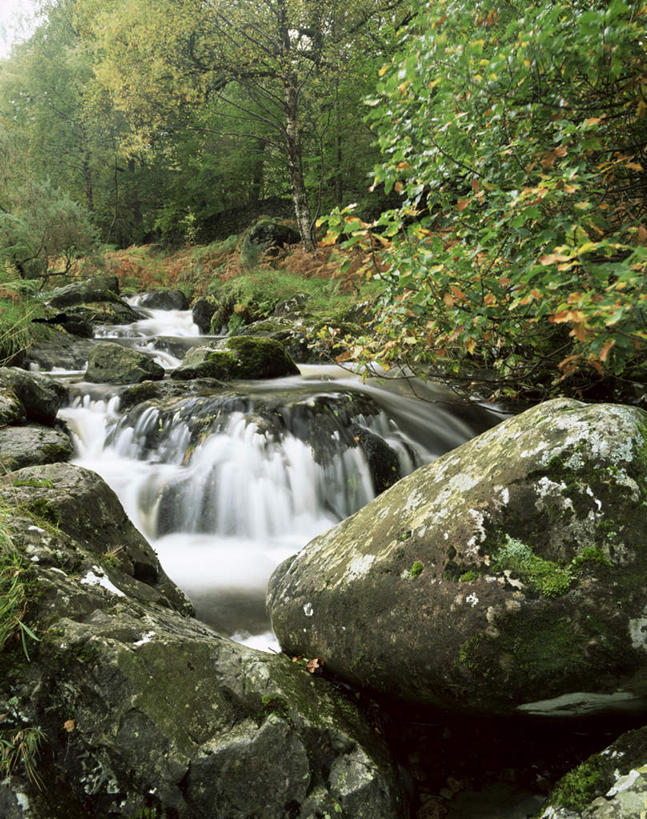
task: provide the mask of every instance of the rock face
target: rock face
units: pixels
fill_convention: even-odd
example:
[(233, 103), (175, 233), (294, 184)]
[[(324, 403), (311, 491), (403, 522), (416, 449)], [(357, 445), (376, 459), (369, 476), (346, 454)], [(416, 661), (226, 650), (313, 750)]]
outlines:
[(205, 298), (200, 298), (193, 304), (192, 311), (193, 322), (198, 326), (201, 333), (205, 334), (209, 333), (211, 325), (211, 319), (216, 310), (216, 306)]
[(162, 290), (149, 293), (142, 297), (140, 302), (141, 306), (151, 309), (164, 310), (185, 310), (189, 309), (189, 303), (184, 293), (180, 290)]
[(542, 819), (644, 819), (647, 795), (647, 727), (626, 733), (610, 746), (601, 752), (592, 756), (564, 777), (554, 789), (542, 814)]
[(496, 427), (408, 476), (352, 517), (315, 540), (276, 570), (270, 582), (268, 602), (274, 629), (286, 653), (323, 657), (329, 670), (354, 684), (422, 703), (495, 713), (573, 711), (601, 708), (647, 696), (647, 436), (647, 414), (638, 409), (613, 405), (587, 405), (559, 398), (536, 407)]
[(53, 307), (59, 309), (65, 309), (65, 313), (69, 321), (96, 324), (114, 324), (129, 323), (139, 319), (140, 315), (131, 308), (119, 297), (118, 280), (113, 276), (101, 276), (82, 281), (73, 283), (53, 291), (49, 299), (49, 304)]
[[(23, 405), (25, 417), (29, 420), (49, 425), (53, 423), (59, 409), (68, 394), (66, 388), (58, 382), (50, 378), (14, 367), (0, 368), (0, 388), (4, 389), (3, 404), (6, 406), (11, 405), (14, 397)], [(12, 417), (10, 411), (7, 417)]]
[(182, 380), (198, 378), (214, 378), (222, 380), (243, 379), (266, 379), (298, 374), (299, 370), (281, 343), (273, 339), (261, 337), (234, 336), (226, 339), (222, 344), (222, 349), (204, 346), (190, 349), (183, 360), (183, 364), (172, 373), (172, 378)]
[(27, 661), (17, 632), (0, 655), (0, 708), (3, 738), (15, 745), (19, 737), (39, 739), (40, 753), (32, 756), (33, 775), (41, 780), (38, 788), (29, 780), (19, 760), (0, 786), (0, 810), (13, 819), (55, 819), (106, 816), (172, 816), (178, 819), (311, 817), (340, 814), (365, 819), (397, 819), (405, 814), (387, 753), (358, 716), (355, 706), (324, 680), (310, 676), (302, 665), (229, 642), (188, 616), (188, 602), (161, 571), (154, 554), (125, 517), (115, 496), (96, 475), (73, 465), (58, 465), (9, 473), (0, 482), (0, 495), (14, 510), (8, 521), (21, 583), (29, 605), (25, 620), (40, 642), (25, 636), (31, 660)]
[(112, 342), (104, 342), (96, 345), (90, 353), (86, 375), (86, 380), (97, 383), (129, 384), (142, 382), (146, 380), (161, 380), (164, 376), (164, 368), (147, 355)]
[(0, 429), (0, 470), (5, 471), (10, 471), (28, 466), (66, 461), (71, 457), (73, 449), (72, 442), (69, 436), (64, 432), (39, 425), (16, 426)]

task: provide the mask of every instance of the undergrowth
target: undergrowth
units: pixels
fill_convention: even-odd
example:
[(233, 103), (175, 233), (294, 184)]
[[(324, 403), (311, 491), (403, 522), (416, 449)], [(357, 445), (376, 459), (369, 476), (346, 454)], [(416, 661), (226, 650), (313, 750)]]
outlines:
[(38, 285), (38, 281), (17, 279), (15, 274), (0, 268), (0, 366), (4, 366), (16, 355), (30, 346), (33, 342), (47, 337), (51, 331), (47, 325), (33, 323), (33, 319), (42, 317), (45, 313), (44, 305), (35, 296)]

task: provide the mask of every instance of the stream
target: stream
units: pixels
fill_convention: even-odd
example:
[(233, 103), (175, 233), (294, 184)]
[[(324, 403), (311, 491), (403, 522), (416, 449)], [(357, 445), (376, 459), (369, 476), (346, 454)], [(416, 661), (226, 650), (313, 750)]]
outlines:
[[(375, 450), (383, 448), (382, 454), (400, 478), (499, 421), (490, 410), (465, 405), (441, 387), (405, 379), (366, 381), (334, 365), (301, 365), (299, 376), (266, 381), (238, 382), (223, 389), (207, 389), (174, 401), (166, 409), (152, 401), (120, 410), (121, 387), (84, 383), (81, 372), (59, 372), (70, 388), (71, 404), (59, 413), (72, 431), (75, 447), (74, 462), (98, 472), (115, 491), (129, 517), (154, 548), (167, 574), (190, 596), (198, 617), (224, 634), (261, 650), (279, 649), (269, 629), (264, 602), (267, 579), (276, 566), (315, 537), (366, 504), (376, 495)], [(156, 361), (170, 371), (179, 364), (186, 348), (210, 341), (193, 324), (190, 311), (152, 310), (140, 307), (136, 296), (130, 303), (147, 317), (131, 325), (100, 327), (95, 336), (154, 353)], [(196, 439), (195, 419), (203, 419)]]

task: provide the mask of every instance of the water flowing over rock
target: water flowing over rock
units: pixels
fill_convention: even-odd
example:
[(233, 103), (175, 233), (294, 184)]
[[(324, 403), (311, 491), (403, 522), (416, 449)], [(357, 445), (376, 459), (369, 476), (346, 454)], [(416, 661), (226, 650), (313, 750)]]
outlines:
[(644, 537), (647, 521), (646, 413), (638, 409), (613, 405), (587, 405), (557, 398), (507, 421), (402, 480), (348, 520), (318, 538), (277, 569), (270, 582), (268, 602), (274, 628), (285, 652), (324, 657), (329, 670), (354, 684), (422, 703), (489, 712), (576, 713), (632, 703), (641, 708), (647, 695), (647, 554)]
[(354, 704), (325, 681), (311, 676), (301, 664), (234, 644), (188, 616), (188, 601), (163, 573), (153, 552), (126, 518), (115, 496), (97, 475), (69, 464), (14, 471), (0, 479), (0, 497), (14, 509), (8, 523), (19, 565), (29, 563), (30, 604), (29, 623), (39, 642), (25, 635), (31, 661), (24, 654), (17, 636), (0, 656), (0, 709), (6, 736), (39, 738), (40, 751), (32, 782), (20, 764), (0, 784), (0, 808), (19, 819), (62, 819), (68, 817), (168, 815), (184, 819), (309, 817), (340, 812), (361, 819), (397, 819), (405, 813), (396, 778), (385, 748), (360, 719)]

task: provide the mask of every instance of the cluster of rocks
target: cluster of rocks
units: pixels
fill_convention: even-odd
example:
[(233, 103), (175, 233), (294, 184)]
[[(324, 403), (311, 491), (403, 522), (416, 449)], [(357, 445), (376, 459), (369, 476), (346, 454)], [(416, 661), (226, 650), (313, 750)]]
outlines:
[[(193, 619), (189, 602), (167, 577), (149, 546), (127, 519), (115, 495), (97, 475), (69, 464), (70, 438), (54, 419), (65, 390), (48, 378), (8, 367), (0, 371), (0, 488), (15, 574), (26, 593), (25, 631), (17, 623), (0, 656), (0, 741), (16, 752), (0, 770), (0, 815), (13, 819), (100, 816), (254, 817), (406, 817), (412, 808), (387, 746), (357, 707), (355, 693), (396, 714), (399, 706), (521, 720), (537, 716), (578, 717), (617, 708), (644, 714), (647, 701), (647, 414), (638, 408), (555, 399), (514, 417), (396, 483), (363, 509), (313, 541), (277, 569), (268, 586), (268, 609), (285, 655), (266, 655), (230, 642)], [(647, 728), (628, 733), (570, 773), (557, 785), (543, 810), (544, 819), (640, 819), (647, 796)], [(297, 370), (275, 338), (242, 334), (190, 350), (167, 390), (191, 389), (186, 380), (274, 377)], [(127, 346), (91, 342), (87, 379), (107, 382), (111, 361), (131, 388), (133, 405), (156, 394), (159, 371), (116, 357)], [(329, 680), (313, 675), (295, 658), (317, 658)], [(24, 749), (27, 735), (40, 745), (35, 771)], [(84, 298), (102, 314), (98, 292), (90, 285)], [(64, 301), (54, 306), (84, 320), (82, 309)]]

